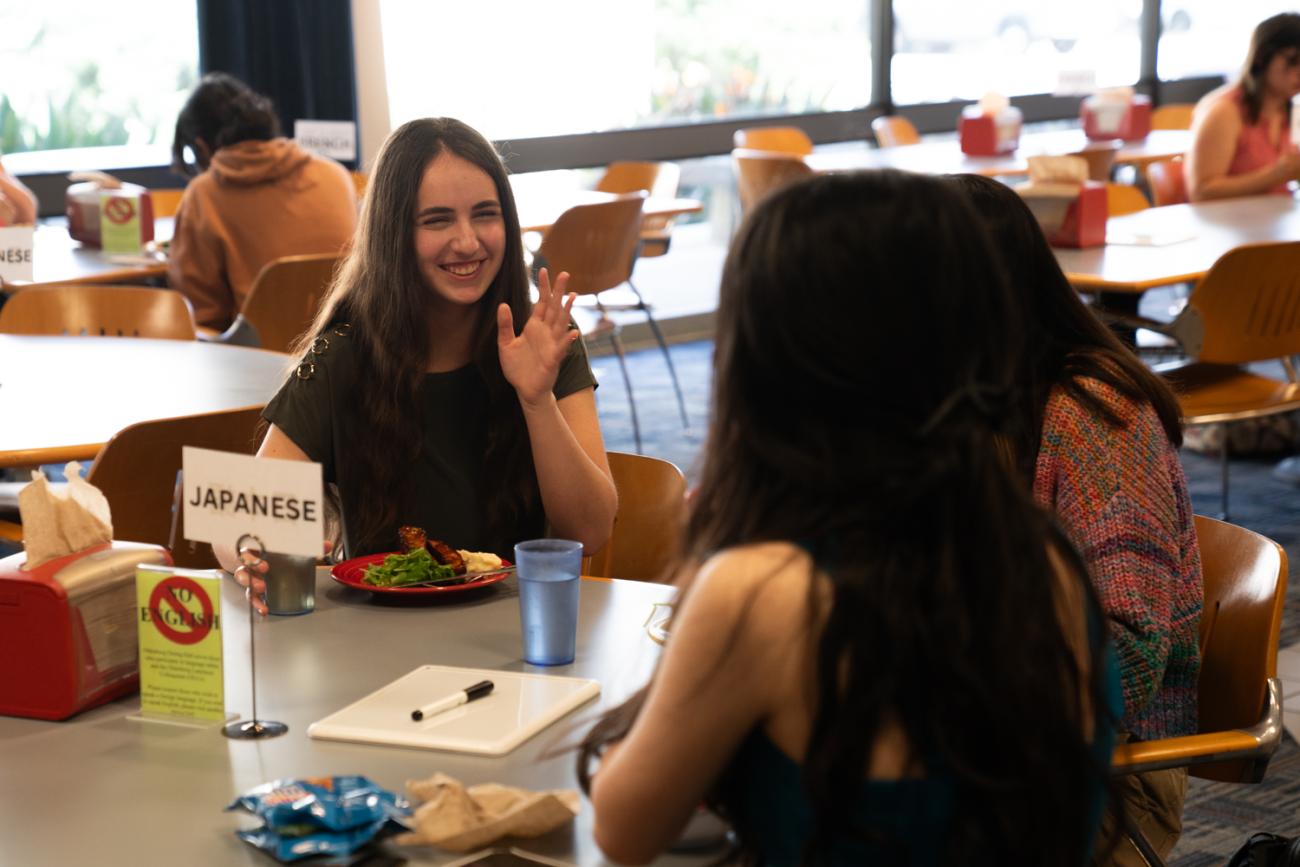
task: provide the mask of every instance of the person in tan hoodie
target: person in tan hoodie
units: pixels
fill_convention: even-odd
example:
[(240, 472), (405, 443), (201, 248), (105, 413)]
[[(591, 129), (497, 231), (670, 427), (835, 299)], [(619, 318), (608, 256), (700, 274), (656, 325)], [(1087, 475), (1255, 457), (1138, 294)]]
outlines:
[[(241, 309), (256, 276), (269, 262), (287, 255), (343, 252), (350, 242), (358, 219), (355, 187), (347, 170), (335, 161), (309, 153), (291, 140), (279, 136), (279, 124), (270, 101), (225, 73), (211, 73), (203, 77), (178, 117), (173, 146), (173, 169), (191, 177), (177, 212), (168, 268), (169, 285), (190, 299), (198, 325), (224, 331)], [(194, 157), (193, 164), (184, 158), (187, 147)]]

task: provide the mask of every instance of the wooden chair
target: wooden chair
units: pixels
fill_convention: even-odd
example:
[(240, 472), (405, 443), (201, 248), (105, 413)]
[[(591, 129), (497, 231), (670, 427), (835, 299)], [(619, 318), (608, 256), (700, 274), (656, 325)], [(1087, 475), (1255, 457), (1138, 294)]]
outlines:
[(168, 217), (173, 217), (176, 213), (184, 193), (184, 188), (158, 188), (149, 190), (154, 219)]
[[(649, 162), (617, 161), (610, 164), (596, 187), (598, 191), (620, 194), (643, 190), (654, 197), (671, 198), (676, 196), (680, 175), (680, 166), (670, 162)], [(660, 216), (644, 216), (637, 253), (638, 258), (654, 257), (663, 255), (668, 251), (674, 217)]]
[(1083, 158), (1088, 166), (1088, 179), (1097, 181), (1109, 182), (1118, 152), (1123, 144), (1118, 141), (1099, 141), (1090, 143), (1085, 147), (1068, 155)]
[(191, 307), (183, 295), (172, 290), (130, 286), (98, 285), (62, 285), (20, 289), (0, 309), (0, 333), (36, 335), (54, 335), (136, 337), (185, 340), (195, 340), (195, 326)]
[(916, 144), (920, 142), (920, 135), (912, 122), (905, 117), (897, 115), (889, 115), (875, 118), (870, 125), (879, 147), (896, 147)]
[(288, 352), (294, 342), (312, 323), (340, 260), (338, 254), (312, 254), (283, 257), (266, 265), (255, 279), (243, 306), (234, 323), (222, 334), (217, 337), (216, 341), (262, 348), (279, 352)]
[(361, 172), (355, 170), (350, 173), (354, 185), (358, 200), (363, 198), (368, 185), (368, 176)]
[[(177, 475), (181, 468), (181, 450), (184, 445), (252, 455), (257, 445), (256, 435), (262, 407), (254, 407), (137, 423), (122, 430), (101, 448), (85, 479), (103, 492), (109, 503), (115, 539), (172, 546), (173, 517), (172, 513)], [(211, 568), (217, 565), (209, 545), (185, 542), (178, 534), (173, 554), (176, 565), (197, 568)], [(21, 539), (21, 525), (0, 520), (0, 537)]]
[[(1199, 630), (1202, 662), (1198, 688), (1198, 732), (1193, 735), (1119, 745), (1112, 759), (1112, 774), (1120, 775), (1186, 766), (1192, 776), (1225, 782), (1258, 783), (1263, 779), (1269, 760), (1281, 742), (1283, 726), (1281, 683), (1277, 676), (1278, 643), (1288, 575), (1286, 551), (1270, 539), (1240, 527), (1197, 515), (1195, 521), (1202, 564), (1204, 601)], [(1152, 866), (1163, 864), (1137, 828), (1129, 828), (1130, 839)]]
[(737, 188), (743, 211), (747, 212), (764, 197), (773, 191), (788, 184), (810, 176), (814, 173), (801, 156), (775, 152), (744, 149), (732, 150), (733, 165), (737, 182)]
[(1187, 103), (1171, 103), (1158, 106), (1151, 112), (1151, 129), (1156, 130), (1186, 130), (1190, 129), (1195, 104)]
[(781, 152), (802, 156), (812, 153), (814, 146), (812, 141), (803, 130), (796, 127), (781, 126), (736, 129), (733, 135), (733, 144), (734, 148)]
[(604, 547), (592, 555), (585, 574), (596, 576), (647, 581), (663, 581), (668, 579), (666, 571), (677, 551), (686, 517), (686, 480), (680, 469), (670, 462), (637, 454), (609, 452), (608, 459), (619, 497), (618, 510), (610, 540)]
[(1106, 187), (1107, 191), (1108, 213), (1109, 217), (1117, 217), (1144, 210), (1151, 207), (1144, 194), (1136, 187), (1130, 184), (1107, 182)]
[[(567, 271), (570, 275), (568, 291), (592, 297), (600, 317), (592, 336), (606, 335), (611, 342), (627, 389), (637, 452), (641, 451), (641, 439), (635, 401), (618, 328), (607, 314), (619, 310), (638, 310), (644, 313), (665, 358), (678, 400), (684, 424), (687, 424), (684, 399), (665, 339), (647, 303), (631, 281), (642, 221), (643, 190), (622, 195), (614, 201), (572, 207), (563, 213), (546, 234), (533, 262), (534, 271), (545, 265), (553, 273)], [(599, 293), (626, 283), (636, 297), (636, 304), (606, 305), (599, 297)]]
[(1158, 207), (1189, 202), (1186, 185), (1183, 162), (1181, 158), (1176, 159), (1153, 162), (1146, 167), (1146, 175), (1154, 204)]
[[(1182, 417), (1186, 424), (1218, 424), (1222, 426), (1221, 485), (1223, 517), (1228, 517), (1228, 423), (1282, 413), (1300, 408), (1300, 381), (1291, 357), (1300, 353), (1300, 319), (1295, 312), (1300, 304), (1300, 241), (1246, 245), (1225, 253), (1194, 288), (1185, 306), (1172, 323), (1149, 326), (1177, 339), (1192, 361), (1159, 368), (1178, 395)], [(1280, 359), (1287, 373), (1286, 382), (1252, 372), (1247, 366), (1251, 362)]]

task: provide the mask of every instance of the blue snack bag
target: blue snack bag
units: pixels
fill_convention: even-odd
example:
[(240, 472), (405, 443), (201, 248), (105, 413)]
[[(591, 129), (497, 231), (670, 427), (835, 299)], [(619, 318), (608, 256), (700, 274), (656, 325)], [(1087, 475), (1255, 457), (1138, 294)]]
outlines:
[(403, 798), (378, 786), (364, 776), (341, 776), (278, 780), (258, 786), (240, 796), (225, 809), (246, 811), (260, 818), (264, 824), (260, 828), (236, 831), (240, 838), (267, 851), (283, 862), (320, 854), (347, 855), (368, 842), (390, 822), (409, 815), (409, 803)]

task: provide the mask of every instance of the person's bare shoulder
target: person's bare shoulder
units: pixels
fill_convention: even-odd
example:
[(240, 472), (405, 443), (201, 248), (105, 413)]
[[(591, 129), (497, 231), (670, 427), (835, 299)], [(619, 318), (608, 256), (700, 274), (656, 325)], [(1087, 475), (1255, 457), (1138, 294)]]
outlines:
[(704, 597), (710, 607), (715, 606), (732, 614), (746, 635), (759, 637), (765, 642), (780, 636), (792, 636), (806, 633), (811, 587), (816, 580), (819, 592), (829, 593), (829, 583), (819, 577), (812, 559), (803, 548), (788, 542), (765, 542), (731, 548), (714, 555), (703, 564), (693, 583), (692, 593)]

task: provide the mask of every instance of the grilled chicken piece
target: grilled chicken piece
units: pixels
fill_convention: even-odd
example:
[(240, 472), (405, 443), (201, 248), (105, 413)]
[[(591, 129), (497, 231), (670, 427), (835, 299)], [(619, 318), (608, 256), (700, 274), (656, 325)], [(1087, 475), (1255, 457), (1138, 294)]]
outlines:
[(422, 528), (411, 526), (403, 526), (398, 529), (399, 539), (403, 553), (409, 553), (415, 550), (426, 547), (427, 537), (425, 532)]
[(466, 565), (463, 557), (454, 549), (442, 541), (430, 539), (424, 544), (434, 560), (440, 564), (450, 566), (457, 575), (463, 575), (466, 571)]

